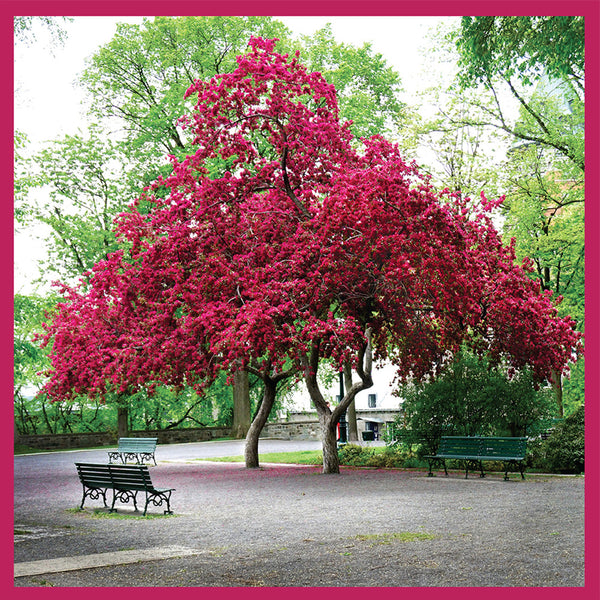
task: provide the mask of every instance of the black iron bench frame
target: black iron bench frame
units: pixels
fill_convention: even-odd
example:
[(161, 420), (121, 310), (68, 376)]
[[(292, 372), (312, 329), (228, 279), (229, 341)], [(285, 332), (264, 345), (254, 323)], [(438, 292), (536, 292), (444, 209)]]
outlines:
[(157, 444), (157, 438), (120, 438), (118, 441), (118, 446), (117, 450), (108, 451), (109, 463), (112, 463), (113, 460), (120, 460), (124, 464), (131, 460), (135, 460), (136, 464), (140, 464), (152, 460), (156, 466), (155, 452)]
[(164, 514), (173, 514), (170, 507), (170, 497), (175, 488), (155, 488), (151, 480), (149, 469), (146, 465), (75, 463), (80, 481), (83, 487), (83, 495), (80, 508), (83, 509), (86, 498), (96, 500), (102, 497), (105, 508), (108, 508), (106, 497), (106, 490), (113, 490), (113, 497), (109, 512), (116, 512), (115, 505), (116, 500), (127, 505), (132, 500), (134, 508), (137, 512), (137, 494), (143, 491), (145, 495), (145, 503), (143, 515), (146, 515), (149, 504), (156, 506), (161, 506), (166, 503)]
[(447, 436), (442, 436), (436, 455), (427, 455), (423, 457), (429, 461), (429, 469), (428, 476), (433, 476), (432, 470), (434, 465), (442, 463), (446, 477), (448, 473), (445, 460), (455, 460), (462, 461), (465, 466), (465, 478), (468, 478), (469, 469), (480, 472), (480, 477), (485, 477), (483, 466), (483, 461), (494, 461), (504, 463), (504, 480), (508, 480), (508, 470), (519, 471), (522, 479), (526, 479), (524, 474), (527, 437)]

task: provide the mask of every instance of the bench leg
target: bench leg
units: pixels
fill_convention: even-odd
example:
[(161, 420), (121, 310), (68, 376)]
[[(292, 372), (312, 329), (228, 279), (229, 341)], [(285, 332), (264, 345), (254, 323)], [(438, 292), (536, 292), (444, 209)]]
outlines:
[[(517, 466), (520, 473), (522, 479), (525, 480), (524, 469), (524, 467), (523, 462), (519, 461), (518, 464), (515, 460), (515, 466)], [(505, 465), (505, 470), (504, 479), (505, 481), (509, 480), (509, 476), (508, 475), (509, 467), (514, 463), (510, 462), (506, 462)]]
[(104, 507), (107, 507), (106, 498), (106, 490), (98, 488), (87, 488), (83, 487), (83, 494), (82, 501), (80, 505), (80, 509), (83, 509), (86, 496), (93, 500), (99, 499), (102, 495)]
[(170, 491), (155, 493), (146, 493), (146, 501), (143, 516), (146, 516), (148, 506), (151, 502), (155, 506), (160, 506), (165, 502), (167, 507), (163, 514), (173, 514), (170, 508), (170, 503), (171, 489)]
[(111, 507), (109, 512), (116, 512), (114, 506), (117, 499), (122, 503), (127, 504), (131, 499), (133, 502), (135, 511), (138, 511), (137, 503), (136, 500), (138, 491), (126, 490), (113, 490), (113, 499)]
[(441, 462), (443, 466), (445, 474), (445, 476), (449, 476), (448, 475), (446, 464), (444, 459), (439, 459), (433, 458), (435, 459), (430, 459), (428, 460), (429, 464), (429, 468), (428, 477), (433, 477), (434, 475), (432, 471), (433, 466), (434, 464), (438, 464)]

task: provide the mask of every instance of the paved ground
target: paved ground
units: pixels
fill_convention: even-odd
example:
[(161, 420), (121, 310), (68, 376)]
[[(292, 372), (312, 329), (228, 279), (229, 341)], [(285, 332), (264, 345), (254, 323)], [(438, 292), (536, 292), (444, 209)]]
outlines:
[[(129, 506), (119, 507), (118, 514), (108, 515), (99, 502), (87, 501), (84, 511), (76, 510), (82, 493), (73, 462), (106, 462), (106, 451), (80, 451), (14, 457), (15, 586), (149, 587), (296, 587), (575, 587), (584, 586), (584, 478), (528, 475), (524, 482), (516, 474), (506, 483), (498, 473), (482, 479), (457, 473), (430, 478), (420, 471), (342, 469), (341, 475), (324, 475), (314, 467), (265, 465), (259, 470), (246, 470), (242, 464), (201, 462), (196, 458), (243, 453), (242, 442), (209, 442), (158, 447), (157, 466), (150, 469), (156, 486), (176, 488), (171, 505), (176, 515), (165, 517), (157, 507), (144, 519)], [(261, 440), (260, 453), (298, 448), (297, 442)], [(319, 448), (319, 442), (302, 442), (300, 448)]]

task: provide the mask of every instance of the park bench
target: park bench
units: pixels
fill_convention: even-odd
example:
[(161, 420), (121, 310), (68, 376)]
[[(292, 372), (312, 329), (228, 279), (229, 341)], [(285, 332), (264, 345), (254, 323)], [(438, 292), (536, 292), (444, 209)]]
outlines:
[(137, 512), (137, 495), (140, 491), (145, 493), (144, 517), (151, 502), (155, 507), (166, 503), (164, 514), (173, 514), (170, 508), (170, 499), (173, 489), (161, 488), (155, 488), (151, 480), (148, 467), (144, 465), (109, 464), (75, 463), (80, 481), (83, 487), (83, 498), (80, 506), (82, 510), (87, 497), (93, 500), (103, 497), (104, 507), (107, 507), (106, 496), (106, 490), (113, 490), (112, 504), (109, 512), (116, 512), (114, 505), (117, 500), (123, 503), (128, 503), (131, 499)]
[(424, 456), (429, 462), (429, 471), (428, 476), (433, 476), (432, 469), (434, 464), (442, 463), (447, 477), (446, 460), (458, 460), (464, 462), (466, 471), (465, 478), (467, 478), (470, 467), (480, 471), (480, 477), (485, 477), (483, 466), (483, 461), (492, 461), (503, 462), (505, 468), (504, 479), (509, 480), (508, 473), (509, 469), (518, 470), (524, 480), (524, 466), (527, 438), (521, 437), (486, 437), (480, 436), (472, 437), (450, 436), (442, 436), (439, 446), (435, 455), (428, 455)]
[(155, 451), (157, 443), (157, 438), (120, 438), (118, 441), (118, 447), (116, 451), (108, 451), (109, 463), (112, 463), (113, 460), (120, 460), (124, 464), (130, 460), (135, 460), (136, 464), (141, 464), (152, 459), (156, 466)]

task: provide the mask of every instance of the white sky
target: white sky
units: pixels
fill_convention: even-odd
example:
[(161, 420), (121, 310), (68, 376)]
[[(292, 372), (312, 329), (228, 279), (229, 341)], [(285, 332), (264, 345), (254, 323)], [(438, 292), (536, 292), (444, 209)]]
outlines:
[[(49, 37), (42, 32), (38, 37), (38, 42), (28, 47), (19, 46), (15, 53), (15, 99), (14, 128), (25, 132), (33, 146), (69, 133), (73, 134), (83, 125), (82, 92), (74, 84), (75, 78), (83, 70), (85, 61), (99, 46), (108, 43), (114, 34), (117, 22), (139, 22), (142, 18), (108, 17), (76, 17), (74, 22), (63, 25), (69, 33), (65, 45), (50, 48)], [(296, 34), (310, 34), (330, 21), (335, 39), (359, 46), (366, 42), (371, 42), (375, 51), (381, 53), (387, 61), (399, 73), (405, 93), (402, 99), (409, 103), (415, 100), (415, 92), (426, 88), (426, 79), (435, 76), (421, 51), (428, 30), (440, 22), (453, 17), (325, 17), (278, 17)], [(36, 262), (43, 256), (43, 246), (32, 232), (15, 233), (15, 292), (32, 293), (31, 281), (37, 276)]]

